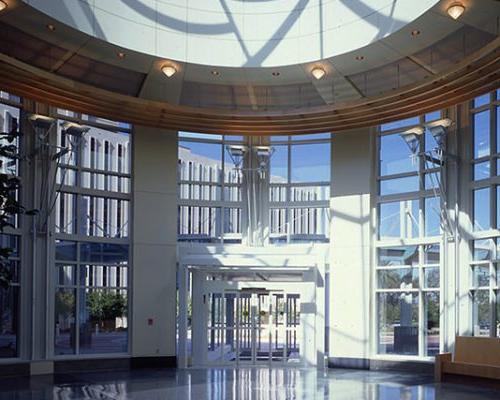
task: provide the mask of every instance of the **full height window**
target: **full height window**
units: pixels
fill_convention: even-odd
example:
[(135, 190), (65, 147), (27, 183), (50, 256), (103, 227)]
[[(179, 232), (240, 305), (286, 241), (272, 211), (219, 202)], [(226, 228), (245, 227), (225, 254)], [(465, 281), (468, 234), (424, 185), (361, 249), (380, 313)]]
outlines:
[(216, 242), (220, 241), (231, 242), (241, 242), (242, 227), (241, 222), (242, 214), (241, 174), (235, 168), (233, 161), (225, 147), (229, 145), (240, 145), (244, 142), (241, 136), (208, 135), (184, 132), (179, 132), (178, 171), (178, 241)]
[(442, 184), (442, 147), (427, 129), (420, 129), (424, 124), (442, 118), (439, 111), (422, 116), (381, 125), (378, 140), (378, 156), (377, 239), (376, 246), (375, 294), (377, 332), (376, 351), (380, 354), (393, 354), (423, 356), (432, 356), (440, 351), (440, 260), (441, 235), (446, 226), (446, 217), (442, 210), (441, 200)]
[[(21, 229), (17, 218), (12, 218), (13, 227), (7, 227), (5, 232), (0, 237), (0, 245), (1, 249), (10, 248), (12, 251), (10, 256), (5, 278), (9, 281), (8, 288), (4, 288), (0, 285), (0, 358), (13, 358), (19, 356), (20, 314), (21, 289), (20, 258)], [(0, 91), (0, 133), (5, 133), (18, 132), (20, 124), (20, 99), (5, 92)], [(17, 160), (5, 157), (1, 157), (1, 172), (13, 176), (20, 176), (19, 166)], [(12, 143), (5, 141), (5, 136), (0, 139), (7, 145), (15, 144), (19, 152), (19, 138)], [(17, 193), (18, 198), (21, 193)]]
[(472, 128), (471, 193), (472, 206), (470, 211), (473, 240), (471, 242), (472, 261), (470, 265), (470, 296), (472, 304), (472, 322), (471, 333), (476, 336), (500, 336), (500, 263), (500, 236), (499, 232), (500, 226), (500, 89), (495, 92), (488, 93), (474, 99), (470, 104), (470, 119)]
[[(61, 150), (57, 162), (57, 194), (54, 201), (54, 219), (56, 235), (55, 252), (55, 288), (54, 355), (101, 353), (126, 353), (128, 349), (128, 314), (130, 187), (130, 172), (131, 138), (129, 125), (64, 111), (60, 111), (61, 119), (57, 121), (57, 147)], [(68, 122), (75, 122), (86, 128), (82, 131), (73, 128)]]
[(270, 143), (274, 151), (270, 160), (270, 189), (269, 193), (270, 209), (270, 242), (292, 241), (297, 242), (303, 241), (308, 242), (314, 241), (325, 242), (329, 241), (330, 216), (329, 211), (331, 164), (331, 133), (316, 134), (289, 136), (270, 136)]

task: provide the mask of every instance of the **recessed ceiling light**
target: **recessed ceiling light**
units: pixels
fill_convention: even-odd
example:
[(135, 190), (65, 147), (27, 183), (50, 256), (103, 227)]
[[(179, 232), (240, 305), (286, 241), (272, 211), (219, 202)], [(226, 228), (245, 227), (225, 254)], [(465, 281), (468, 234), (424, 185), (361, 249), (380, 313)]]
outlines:
[(354, 58), (358, 61), (360, 61), (364, 60), (364, 56), (360, 55), (359, 55)]
[(55, 26), (52, 24), (47, 24), (46, 27), (48, 30), (52, 32), (56, 30)]
[(7, 4), (4, 1), (0, 0), (0, 12), (6, 9), (7, 8)]
[(216, 70), (212, 70), (211, 73), (211, 74), (215, 76), (219, 76), (220, 74), (220, 72)]
[(465, 11), (465, 6), (458, 2), (451, 4), (451, 5), (447, 10), (448, 15), (455, 20), (457, 20)]
[(168, 77), (170, 78), (171, 77), (177, 72), (177, 70), (174, 66), (168, 65), (166, 65), (161, 68), (161, 69), (164, 74)]
[(126, 55), (124, 52), (118, 52), (117, 55), (118, 58), (123, 59), (127, 56)]
[(322, 67), (316, 67), (312, 69), (311, 72), (315, 79), (319, 80), (325, 76), (326, 72)]
[(411, 35), (414, 37), (420, 35), (421, 31), (420, 33), (420, 30), (416, 29), (411, 31)]
[(279, 76), (280, 74), (280, 72), (276, 71), (272, 72), (272, 75), (275, 76)]

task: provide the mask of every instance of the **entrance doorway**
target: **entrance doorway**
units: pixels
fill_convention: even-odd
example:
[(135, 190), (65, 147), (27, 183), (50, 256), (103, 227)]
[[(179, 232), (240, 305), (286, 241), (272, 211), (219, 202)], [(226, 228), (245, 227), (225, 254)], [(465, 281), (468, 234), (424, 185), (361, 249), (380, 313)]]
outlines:
[(302, 336), (300, 317), (300, 292), (250, 287), (237, 290), (210, 291), (207, 296), (208, 309), (207, 328), (207, 363), (212, 364), (248, 364), (255, 365), (276, 363), (281, 364), (298, 363), (302, 360), (300, 352)]

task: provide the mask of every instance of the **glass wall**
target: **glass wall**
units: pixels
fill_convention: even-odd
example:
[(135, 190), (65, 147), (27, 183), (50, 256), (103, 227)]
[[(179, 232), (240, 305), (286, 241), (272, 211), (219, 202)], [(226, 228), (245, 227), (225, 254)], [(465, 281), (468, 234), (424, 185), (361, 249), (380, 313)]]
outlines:
[(270, 163), (270, 189), (269, 193), (270, 209), (270, 242), (283, 242), (289, 240), (293, 242), (309, 242), (313, 241), (328, 242), (330, 237), (330, 212), (329, 208), (331, 169), (331, 134), (326, 132), (321, 134), (286, 136), (273, 136), (269, 139), (274, 150)]
[(436, 140), (427, 129), (419, 130), (424, 124), (442, 118), (439, 111), (422, 116), (381, 125), (378, 140), (378, 168), (377, 231), (375, 279), (375, 293), (377, 336), (376, 352), (380, 354), (431, 356), (437, 354), (440, 348), (440, 255), (441, 235), (446, 226), (446, 218), (441, 206), (442, 176), (442, 153)]
[[(0, 235), (0, 249), (10, 249), (10, 255), (0, 273), (7, 283), (7, 287), (0, 286), (0, 358), (14, 358), (19, 356), (20, 318), (21, 289), (20, 258), (21, 228), (17, 217), (11, 219), (12, 227), (7, 227), (4, 233)], [(20, 113), (21, 99), (6, 92), (0, 91), (0, 133), (6, 133), (19, 132), (20, 122)], [(7, 157), (0, 157), (0, 172), (10, 177), (20, 177), (18, 160)], [(9, 143), (3, 134), (0, 139), (3, 145), (14, 145), (18, 152), (20, 152), (20, 137)], [(21, 193), (16, 193), (18, 199)]]
[(242, 227), (241, 222), (242, 203), (241, 184), (241, 175), (236, 171), (232, 160), (226, 149), (226, 145), (242, 145), (243, 137), (235, 136), (209, 135), (185, 132), (179, 132), (178, 169), (178, 241), (214, 242), (241, 242)]
[(499, 263), (500, 257), (500, 148), (500, 99), (498, 91), (479, 96), (470, 102), (470, 119), (472, 128), (471, 159), (471, 188), (470, 192), (472, 204), (470, 210), (473, 240), (470, 242), (472, 257), (469, 274), (470, 278), (470, 297), (472, 305), (472, 316), (471, 333), (476, 336), (500, 336), (500, 267)]
[[(130, 170), (131, 138), (129, 125), (62, 110), (58, 110), (62, 116), (57, 122), (57, 147), (62, 150), (57, 162), (57, 195), (53, 203), (56, 236), (55, 249), (55, 286), (54, 355), (124, 353), (128, 352), (128, 308), (130, 189), (131, 174)], [(68, 122), (78, 122), (87, 128), (83, 133), (74, 130)]]

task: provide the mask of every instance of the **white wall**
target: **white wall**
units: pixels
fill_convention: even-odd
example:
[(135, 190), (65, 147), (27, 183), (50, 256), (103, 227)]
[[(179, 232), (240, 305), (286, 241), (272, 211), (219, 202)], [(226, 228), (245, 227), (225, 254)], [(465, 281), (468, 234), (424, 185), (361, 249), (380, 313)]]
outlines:
[[(154, 356), (175, 356), (176, 306), (176, 249), (177, 209), (176, 181), (177, 159), (177, 133), (172, 131), (160, 131), (156, 129), (137, 126), (134, 131), (133, 194), (134, 207), (133, 214), (133, 268), (132, 353), (133, 357)], [(153, 325), (148, 325), (148, 319), (153, 319)]]
[(370, 331), (371, 261), (371, 242), (372, 234), (370, 230), (371, 186), (374, 177), (372, 176), (373, 144), (369, 129), (334, 135), (332, 149), (331, 238), (330, 264), (329, 355), (330, 359), (341, 358), (368, 359), (370, 354)]

